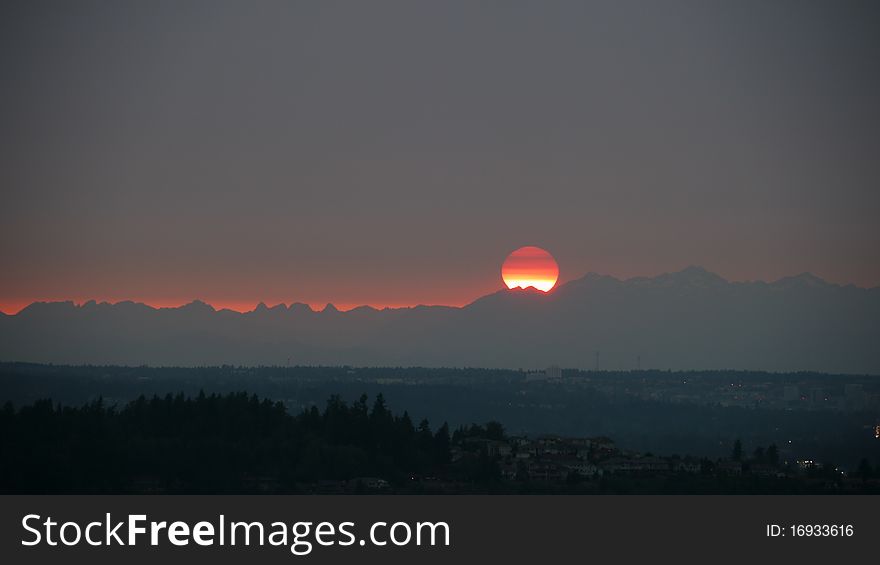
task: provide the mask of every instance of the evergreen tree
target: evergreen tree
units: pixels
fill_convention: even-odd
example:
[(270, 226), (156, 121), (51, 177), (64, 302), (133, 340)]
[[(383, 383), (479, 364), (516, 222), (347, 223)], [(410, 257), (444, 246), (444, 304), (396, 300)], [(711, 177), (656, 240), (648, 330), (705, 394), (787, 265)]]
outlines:
[(742, 461), (743, 449), (742, 443), (740, 439), (736, 439), (733, 445), (731, 455), (731, 459), (735, 461)]

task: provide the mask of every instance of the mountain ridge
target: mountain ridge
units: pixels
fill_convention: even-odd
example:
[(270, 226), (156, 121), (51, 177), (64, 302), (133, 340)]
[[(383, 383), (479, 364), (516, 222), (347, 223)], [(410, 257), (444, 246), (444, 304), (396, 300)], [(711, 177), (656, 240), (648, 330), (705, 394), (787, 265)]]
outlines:
[(4, 312), (0, 311), (0, 315), (15, 317), (31, 309), (54, 305), (71, 306), (75, 308), (88, 308), (127, 305), (141, 306), (154, 310), (175, 310), (186, 308), (210, 309), (217, 312), (224, 311), (242, 315), (271, 311), (293, 311), (319, 313), (345, 313), (368, 310), (377, 312), (390, 311), (404, 311), (419, 308), (439, 308), (464, 309), (482, 300), (493, 296), (514, 294), (526, 292), (538, 296), (556, 294), (570, 285), (576, 286), (590, 282), (600, 281), (622, 284), (649, 284), (668, 281), (685, 282), (691, 284), (695, 281), (711, 281), (723, 285), (766, 285), (772, 287), (778, 287), (795, 285), (825, 287), (850, 288), (865, 291), (880, 291), (880, 287), (861, 287), (850, 283), (845, 285), (827, 281), (809, 272), (786, 276), (772, 281), (753, 280), (749, 281), (730, 281), (711, 271), (697, 265), (691, 265), (681, 270), (661, 273), (652, 277), (642, 276), (623, 278), (592, 272), (558, 285), (547, 294), (533, 287), (509, 289), (500, 289), (487, 295), (481, 296), (462, 306), (457, 306), (434, 304), (418, 304), (407, 306), (377, 308), (369, 305), (359, 305), (342, 311), (332, 303), (328, 303), (322, 308), (317, 310), (302, 302), (280, 303), (270, 306), (261, 300), (252, 310), (242, 311), (216, 307), (200, 299), (194, 299), (178, 306), (153, 306), (146, 303), (132, 300), (125, 300), (114, 302), (90, 299), (80, 305), (72, 300), (44, 301), (34, 301), (15, 313)]
[(319, 311), (301, 303), (268, 305), (262, 303), (248, 313), (216, 308), (200, 300), (172, 308), (156, 308), (129, 300), (114, 304), (90, 301), (78, 306), (71, 301), (34, 303), (15, 315), (0, 317), (0, 360), (64, 363), (139, 365), (281, 365), (289, 358), (298, 364), (384, 366), (459, 366), (513, 368), (539, 368), (553, 365), (594, 369), (598, 351), (600, 369), (650, 368), (667, 369), (747, 369), (777, 371), (803, 370), (880, 374), (880, 290), (837, 285), (806, 273), (773, 281), (730, 282), (702, 268), (693, 267), (672, 273), (623, 280), (590, 272), (547, 293), (532, 289), (498, 290), (463, 306), (423, 306), (377, 309), (364, 306), (341, 312), (330, 303)]

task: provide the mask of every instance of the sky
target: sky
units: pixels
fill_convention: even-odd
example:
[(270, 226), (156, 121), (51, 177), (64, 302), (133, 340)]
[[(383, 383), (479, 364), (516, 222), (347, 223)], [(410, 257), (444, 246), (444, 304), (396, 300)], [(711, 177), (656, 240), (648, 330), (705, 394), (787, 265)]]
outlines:
[(170, 306), (195, 299), (246, 310), (258, 302), (391, 306), (426, 304), (462, 305), (503, 287), (499, 269), (506, 255), (520, 246), (538, 245), (555, 255), (562, 283), (592, 271), (624, 278), (674, 271), (696, 263), (731, 280), (772, 280), (806, 270), (833, 282), (880, 286), (877, 219), (880, 215), (880, 2), (647, 2), (403, 2), (57, 1), (3, 2), (0, 17), (0, 310), (12, 313), (33, 300), (136, 300)]

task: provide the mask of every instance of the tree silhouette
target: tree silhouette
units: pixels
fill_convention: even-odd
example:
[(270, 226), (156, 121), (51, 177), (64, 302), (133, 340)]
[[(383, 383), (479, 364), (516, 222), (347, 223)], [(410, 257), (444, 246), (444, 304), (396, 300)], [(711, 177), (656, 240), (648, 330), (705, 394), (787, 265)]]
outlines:
[(774, 466), (778, 466), (779, 462), (779, 454), (777, 446), (775, 444), (771, 444), (767, 449), (765, 456), (768, 463)]
[(733, 445), (731, 455), (731, 459), (735, 461), (742, 461), (743, 449), (742, 443), (740, 439), (736, 439)]
[(445, 421), (434, 436), (434, 465), (445, 465), (449, 463), (451, 459), (451, 443), (448, 424)]
[(865, 482), (872, 477), (873, 471), (870, 463), (867, 458), (862, 458), (859, 464), (858, 471), (858, 476)]
[(337, 395), (330, 396), (323, 411), (312, 405), (295, 416), (288, 414), (284, 405), (241, 392), (222, 396), (201, 392), (193, 399), (180, 394), (149, 398), (141, 396), (119, 409), (100, 398), (79, 408), (63, 407), (44, 399), (17, 411), (8, 402), (0, 412), (0, 449), (4, 462), (15, 461), (15, 465), (0, 465), (0, 491), (9, 492), (138, 492), (151, 489), (172, 492), (247, 492), (255, 490), (296, 491), (302, 481), (339, 480), (376, 476), (401, 483), (418, 473), (441, 474), (451, 461), (449, 427), (445, 424), (434, 433), (425, 419), (415, 428), (407, 411), (397, 417), (388, 409), (380, 393), (368, 414), (365, 394), (350, 406)]
[(756, 463), (764, 463), (766, 458), (766, 454), (763, 447), (759, 446), (755, 450), (753, 454), (753, 458)]

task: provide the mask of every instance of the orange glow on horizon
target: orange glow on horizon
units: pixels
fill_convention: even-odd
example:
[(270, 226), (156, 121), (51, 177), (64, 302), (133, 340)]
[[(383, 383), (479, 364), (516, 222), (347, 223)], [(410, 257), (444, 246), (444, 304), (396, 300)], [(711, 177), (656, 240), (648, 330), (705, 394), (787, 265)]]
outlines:
[[(0, 312), (7, 315), (16, 315), (31, 304), (41, 302), (73, 302), (78, 308), (93, 300), (100, 304), (106, 303), (115, 304), (128, 301), (146, 305), (153, 308), (178, 308), (198, 299), (217, 310), (228, 310), (240, 313), (253, 312), (261, 301), (206, 296), (189, 298), (104, 296), (97, 298), (86, 295), (77, 294), (64, 297), (45, 295), (26, 300), (19, 298), (0, 300)], [(532, 246), (526, 246), (513, 251), (506, 259), (502, 267), (502, 277), (508, 288), (533, 288), (546, 292), (552, 290), (558, 281), (559, 271), (556, 261), (546, 250)], [(299, 300), (269, 298), (262, 301), (269, 308), (283, 303), (286, 307), (298, 302), (307, 304), (313, 311), (320, 312), (330, 303), (338, 310), (344, 312), (365, 306), (379, 310), (387, 308), (394, 309), (439, 305), (453, 307), (463, 307), (479, 296), (492, 292), (491, 286), (475, 291), (472, 297), (447, 300), (441, 302), (427, 301), (399, 302), (379, 302), (368, 300), (361, 302), (351, 302), (353, 296), (347, 296), (340, 303), (332, 300), (318, 302), (319, 296), (312, 295)]]
[[(41, 298), (28, 301), (18, 301), (0, 302), (0, 312), (9, 315), (16, 315), (28, 306), (35, 303), (73, 302), (76, 306), (81, 307), (92, 299), (51, 298), (52, 299)], [(337, 310), (344, 312), (365, 306), (378, 310), (387, 309), (412, 308), (418, 306), (432, 306), (437, 304), (413, 303), (381, 303), (343, 303), (331, 302)], [(179, 308), (196, 300), (197, 299), (165, 300), (109, 299), (105, 300), (96, 300), (97, 303), (117, 304), (121, 302), (134, 302), (158, 309), (163, 308)], [(226, 310), (242, 313), (254, 311), (260, 303), (259, 301), (231, 301), (202, 299), (202, 301), (211, 306), (217, 311)], [(302, 302), (309, 306), (313, 311), (320, 312), (327, 306), (328, 302)], [(288, 306), (299, 301), (286, 302), (280, 301), (263, 301), (268, 308), (281, 304)], [(461, 307), (467, 303), (443, 304), (443, 306)]]
[(533, 287), (544, 292), (549, 292), (556, 284), (559, 274), (558, 264), (549, 252), (538, 247), (532, 246), (526, 246), (513, 251), (505, 260), (502, 266), (502, 278), (508, 289)]

